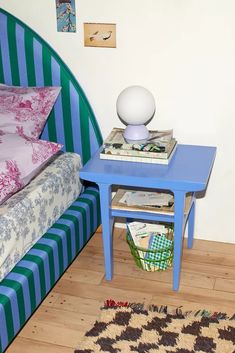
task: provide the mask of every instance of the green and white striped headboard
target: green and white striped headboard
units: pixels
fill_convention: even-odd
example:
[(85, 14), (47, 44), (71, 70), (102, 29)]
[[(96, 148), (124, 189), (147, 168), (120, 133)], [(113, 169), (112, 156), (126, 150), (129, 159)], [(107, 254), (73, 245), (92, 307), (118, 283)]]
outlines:
[(83, 163), (86, 163), (102, 143), (102, 137), (96, 119), (89, 103), (83, 91), (75, 78), (71, 72), (55, 51), (35, 32), (22, 22), (4, 10), (0, 8), (0, 83), (18, 86), (62, 86), (61, 93), (50, 115), (47, 123), (41, 137), (48, 140), (62, 143), (66, 151), (75, 152), (81, 155)]

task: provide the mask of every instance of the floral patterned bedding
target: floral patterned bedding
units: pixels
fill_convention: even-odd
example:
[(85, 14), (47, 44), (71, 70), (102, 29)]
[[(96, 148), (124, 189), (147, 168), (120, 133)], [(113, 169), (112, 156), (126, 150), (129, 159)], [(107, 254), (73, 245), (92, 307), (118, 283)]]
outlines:
[(15, 265), (35, 243), (55, 222), (80, 194), (82, 187), (79, 177), (79, 171), (81, 167), (81, 160), (79, 155), (75, 153), (63, 153), (55, 157), (36, 178), (32, 180), (30, 184), (13, 196), (0, 206), (0, 280), (2, 280)]

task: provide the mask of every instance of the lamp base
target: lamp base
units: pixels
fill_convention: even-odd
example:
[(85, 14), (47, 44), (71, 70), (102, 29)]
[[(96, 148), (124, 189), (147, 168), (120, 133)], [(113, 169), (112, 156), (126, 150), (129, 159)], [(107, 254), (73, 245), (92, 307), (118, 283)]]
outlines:
[(149, 137), (149, 132), (145, 125), (128, 125), (124, 131), (124, 133), (123, 135), (125, 139), (128, 143), (144, 143)]

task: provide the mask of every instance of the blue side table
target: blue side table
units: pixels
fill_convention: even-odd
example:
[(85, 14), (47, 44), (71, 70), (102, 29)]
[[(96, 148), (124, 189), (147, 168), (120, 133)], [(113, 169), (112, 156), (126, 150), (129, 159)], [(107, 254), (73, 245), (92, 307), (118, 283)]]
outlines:
[[(99, 156), (99, 150), (89, 162), (84, 166), (80, 172), (80, 177), (85, 180), (94, 182), (98, 184), (100, 192), (101, 215), (102, 221), (104, 254), (106, 277), (107, 280), (111, 280), (113, 272), (113, 251), (112, 234), (114, 217), (118, 216), (175, 223), (174, 224), (174, 248), (173, 271), (173, 290), (177, 291), (179, 288), (181, 264), (182, 246), (183, 235), (186, 223), (188, 222), (188, 247), (191, 248), (193, 244), (195, 209), (195, 192), (205, 190), (207, 186), (214, 161), (216, 153), (216, 148), (212, 147), (188, 145), (183, 145), (179, 144), (175, 153), (169, 165), (152, 164), (135, 162), (118, 161), (108, 160), (101, 160)], [(112, 190), (112, 185), (151, 188), (169, 190), (173, 192), (174, 196), (174, 215), (166, 215), (147, 212), (138, 212), (113, 209), (111, 208)], [(193, 192), (193, 197), (188, 211), (185, 215), (185, 197), (188, 192)]]

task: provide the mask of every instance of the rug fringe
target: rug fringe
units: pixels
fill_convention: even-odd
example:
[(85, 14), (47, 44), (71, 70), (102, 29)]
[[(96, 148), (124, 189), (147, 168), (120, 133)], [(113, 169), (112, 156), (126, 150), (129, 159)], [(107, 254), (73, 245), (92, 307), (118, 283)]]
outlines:
[(107, 299), (101, 309), (105, 310), (106, 309), (116, 309), (121, 307), (130, 308), (134, 310), (147, 310), (151, 312), (156, 312), (171, 315), (175, 315), (181, 317), (191, 317), (189, 316), (198, 317), (205, 317), (217, 320), (235, 320), (235, 313), (230, 316), (227, 313), (210, 311), (204, 309), (200, 310), (184, 311), (182, 310), (182, 306), (175, 308), (169, 308), (171, 307), (161, 305), (159, 306), (153, 304), (147, 305), (143, 303), (139, 303), (124, 301), (116, 301), (112, 299)]
[(116, 301), (112, 299), (107, 299), (104, 303), (104, 307), (102, 308), (106, 308), (127, 307), (129, 306), (129, 302)]

